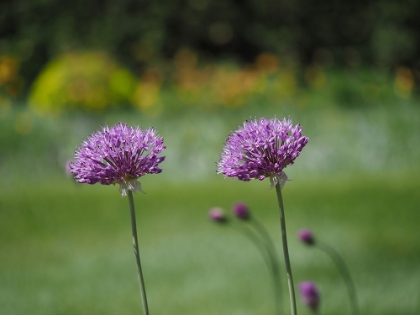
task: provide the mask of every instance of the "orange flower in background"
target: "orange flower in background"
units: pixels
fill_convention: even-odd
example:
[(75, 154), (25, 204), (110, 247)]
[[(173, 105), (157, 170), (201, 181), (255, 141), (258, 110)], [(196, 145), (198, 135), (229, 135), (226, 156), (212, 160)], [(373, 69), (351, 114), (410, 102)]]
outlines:
[(413, 72), (408, 68), (404, 67), (400, 67), (396, 69), (396, 76), (394, 82), (394, 89), (396, 94), (400, 97), (404, 99), (409, 98), (414, 87), (414, 77)]
[(257, 58), (255, 62), (256, 69), (264, 74), (272, 74), (278, 71), (280, 67), (280, 61), (274, 54), (268, 53), (261, 53)]
[(8, 97), (15, 97), (19, 95), (22, 90), (23, 86), (23, 79), (18, 75), (19, 69), (19, 62), (17, 58), (9, 56), (0, 56), (0, 94), (1, 96), (3, 87), (7, 98)]
[(0, 86), (13, 82), (16, 79), (18, 71), (19, 68), (17, 59), (13, 57), (7, 56), (0, 56)]

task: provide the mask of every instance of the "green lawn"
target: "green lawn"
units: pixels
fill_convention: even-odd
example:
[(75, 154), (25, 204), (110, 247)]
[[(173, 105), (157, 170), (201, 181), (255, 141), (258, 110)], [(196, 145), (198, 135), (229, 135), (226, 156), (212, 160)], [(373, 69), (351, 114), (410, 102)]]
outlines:
[[(347, 262), (356, 284), (362, 315), (418, 315), (420, 308), (420, 239), (418, 235), (420, 189), (420, 109), (414, 100), (384, 105), (378, 102), (369, 107), (343, 108), (321, 101), (308, 107), (290, 106), (266, 101), (239, 110), (202, 112), (189, 109), (175, 115), (149, 116), (136, 112), (111, 112), (96, 116), (71, 115), (49, 118), (36, 116), (23, 106), (14, 109), (0, 121), (0, 271), (0, 313), (9, 315), (74, 315), (141, 314), (141, 304), (131, 240), (130, 219), (127, 198), (121, 198), (116, 187), (93, 186), (78, 184), (64, 175), (64, 165), (72, 156), (74, 148), (91, 132), (105, 123), (113, 124), (119, 121), (143, 127), (154, 126), (165, 139), (166, 148), (162, 174), (143, 177), (142, 186), (147, 194), (135, 194), (141, 256), (152, 315), (275, 315), (269, 274), (259, 253), (249, 241), (229, 226), (217, 226), (207, 218), (210, 207), (219, 206), (230, 212), (233, 204), (239, 200), (249, 204), (254, 216), (266, 226), (276, 243), (278, 254), (282, 252), (275, 192), (269, 189), (269, 181), (245, 183), (215, 175), (214, 169), (224, 142), (230, 131), (247, 118), (256, 116), (291, 116), (295, 124), (299, 122), (310, 141), (294, 165), (285, 170), (292, 180), (283, 189), (289, 240), (289, 247), (296, 285), (301, 281), (312, 280), (321, 288), (321, 315), (351, 315), (344, 284), (332, 262), (322, 252), (299, 243), (296, 236), (301, 228), (311, 228), (317, 238), (333, 246)], [(285, 276), (282, 272), (284, 314), (290, 314)], [(299, 315), (311, 313), (298, 300)]]
[[(116, 187), (77, 185), (67, 178), (36, 181), (29, 180), (8, 186), (3, 185), (0, 200), (0, 306), (2, 314), (25, 315), (141, 314), (141, 306), (132, 247), (127, 198), (121, 198)], [(322, 252), (299, 243), (296, 236), (300, 228), (311, 228), (317, 237), (335, 248), (348, 263), (357, 287), (362, 314), (375, 315), (419, 315), (420, 270), (420, 240), (418, 236), (420, 175), (418, 171), (385, 174), (369, 173), (340, 176), (305, 176), (299, 173), (283, 189), (290, 250), (295, 281), (313, 280), (319, 285), (322, 297), (321, 314), (351, 314), (344, 285), (334, 265)], [(142, 182), (146, 195), (135, 194), (141, 254), (151, 313), (155, 315), (174, 314), (202, 315), (217, 314), (274, 314), (269, 275), (257, 250), (242, 236), (228, 226), (218, 226), (207, 219), (209, 207), (222, 206), (228, 213), (234, 202), (243, 201), (250, 205), (252, 212), (270, 231), (281, 254), (280, 236), (275, 192), (269, 189), (269, 181), (245, 183), (219, 176), (205, 181), (166, 181), (163, 175), (145, 177)], [(289, 313), (286, 282), (283, 276), (284, 315)], [(301, 315), (310, 313), (298, 300), (298, 310)]]

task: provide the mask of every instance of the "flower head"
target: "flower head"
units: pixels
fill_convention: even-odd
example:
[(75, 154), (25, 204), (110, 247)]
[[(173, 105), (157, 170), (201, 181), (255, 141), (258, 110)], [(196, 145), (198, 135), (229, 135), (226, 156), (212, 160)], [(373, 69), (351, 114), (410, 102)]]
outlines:
[(123, 197), (130, 191), (142, 191), (138, 178), (147, 174), (156, 174), (163, 171), (157, 166), (166, 158), (158, 156), (165, 148), (163, 144), (163, 138), (158, 136), (156, 130), (152, 128), (145, 129), (129, 127), (123, 123), (119, 123), (110, 128), (106, 126), (100, 131), (95, 132), (76, 149), (74, 161), (70, 163), (69, 168), (75, 179), (80, 183), (94, 184), (99, 182), (104, 185), (116, 184), (120, 184), (120, 191)]
[(270, 119), (261, 118), (250, 121), (245, 121), (244, 125), (233, 131), (228, 137), (219, 161), (217, 164), (217, 173), (226, 175), (224, 177), (236, 177), (240, 180), (247, 181), (254, 179), (264, 180), (267, 176), (271, 179), (272, 187), (279, 181), (282, 187), (288, 179), (286, 175), (283, 171), (288, 165), (293, 164), (303, 148), (308, 143), (308, 138), (302, 135), (302, 130), (299, 124), (294, 126), (291, 120), (284, 118), (280, 120), (276, 118)]
[(233, 207), (233, 212), (236, 217), (243, 220), (248, 220), (250, 216), (250, 212), (248, 207), (246, 204), (242, 203), (236, 203)]
[(222, 209), (218, 207), (214, 207), (210, 209), (209, 214), (209, 218), (213, 221), (219, 223), (223, 223), (227, 221), (227, 219)]
[(316, 311), (318, 308), (320, 300), (319, 292), (317, 287), (314, 282), (308, 281), (306, 281), (299, 284), (299, 289), (303, 303), (307, 305), (312, 311)]
[(304, 243), (308, 245), (313, 245), (315, 242), (315, 240), (312, 232), (308, 229), (304, 229), (300, 231), (299, 230), (298, 238)]

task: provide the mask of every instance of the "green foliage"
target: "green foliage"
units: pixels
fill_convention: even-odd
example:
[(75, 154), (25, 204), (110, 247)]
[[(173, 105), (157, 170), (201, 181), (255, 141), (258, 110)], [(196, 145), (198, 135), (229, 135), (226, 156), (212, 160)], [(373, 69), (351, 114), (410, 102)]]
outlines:
[(114, 62), (106, 54), (97, 52), (73, 53), (65, 54), (50, 63), (36, 79), (30, 95), (30, 104), (39, 112), (65, 112), (76, 110), (83, 112), (103, 112), (123, 104), (132, 106), (147, 115), (158, 116), (167, 113), (178, 113), (192, 108), (212, 112), (224, 109), (233, 110), (244, 107), (251, 107), (255, 104), (294, 104), (305, 107), (319, 103), (336, 104), (345, 108), (364, 107), (391, 104), (402, 99), (414, 98), (417, 87), (414, 70), (404, 67), (397, 67), (394, 73), (372, 68), (356, 68), (352, 69), (324, 67), (316, 64), (306, 67), (291, 67), (274, 54), (262, 53), (252, 63), (242, 66), (235, 62), (215, 63), (203, 62), (195, 52), (184, 48), (176, 54), (172, 62), (163, 65), (147, 67), (139, 80)]
[(31, 105), (37, 112), (44, 113), (58, 113), (63, 111), (74, 110), (89, 112), (97, 112), (117, 106), (126, 104), (130, 102), (133, 96), (137, 82), (135, 78), (130, 72), (119, 65), (106, 54), (98, 52), (73, 52), (61, 56), (47, 64), (45, 68), (36, 79), (33, 85), (29, 100)]
[(221, 2), (204, 0), (178, 1), (163, 1), (125, 0), (116, 2), (109, 0), (86, 3), (80, 0), (22, 0), (17, 3), (7, 1), (0, 4), (0, 53), (16, 56), (21, 62), (23, 74), (28, 87), (46, 63), (62, 52), (78, 49), (98, 49), (112, 53), (132, 69), (139, 69), (163, 59), (171, 58), (180, 50), (187, 47), (211, 59), (230, 58), (240, 62), (249, 62), (262, 52), (271, 52), (290, 63), (300, 64), (305, 66), (313, 63), (344, 66), (373, 64), (390, 68), (397, 65), (416, 66), (419, 49), (419, 2), (413, 0), (405, 1), (403, 6), (391, 0), (371, 1), (318, 0), (310, 1), (286, 1), (260, 0), (239, 1), (229, 0)]

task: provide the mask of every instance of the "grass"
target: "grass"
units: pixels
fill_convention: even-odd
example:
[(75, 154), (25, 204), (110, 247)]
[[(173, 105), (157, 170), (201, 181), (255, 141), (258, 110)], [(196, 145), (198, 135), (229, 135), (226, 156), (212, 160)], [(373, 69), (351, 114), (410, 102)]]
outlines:
[[(77, 185), (67, 179), (60, 178), (41, 183), (25, 182), (13, 187), (3, 187), (0, 203), (0, 304), (5, 314), (140, 314), (141, 308), (134, 259), (131, 248), (128, 200), (119, 196), (116, 187)], [(325, 176), (297, 177), (285, 186), (284, 195), (292, 264), (296, 281), (315, 280), (322, 290), (322, 314), (350, 314), (345, 288), (334, 266), (323, 253), (298, 243), (296, 236), (299, 228), (310, 227), (317, 237), (335, 247), (348, 263), (356, 284), (363, 314), (418, 314), (419, 305), (417, 293), (420, 289), (418, 266), (420, 262), (418, 231), (420, 197), (418, 191), (420, 183), (418, 171), (383, 175)], [(268, 189), (268, 182), (253, 182), (247, 183), (219, 178), (198, 182), (183, 181), (162, 184), (159, 176), (144, 177), (143, 186), (147, 194), (136, 194), (140, 248), (152, 314), (270, 314), (273, 310), (269, 279), (263, 261), (253, 246), (227, 226), (217, 226), (207, 220), (207, 212), (211, 206), (223, 206), (228, 212), (234, 202), (241, 200), (249, 204), (254, 215), (267, 226), (281, 251), (275, 192)], [(286, 287), (284, 287), (284, 311), (288, 313)], [(310, 314), (299, 302), (299, 314)]]

